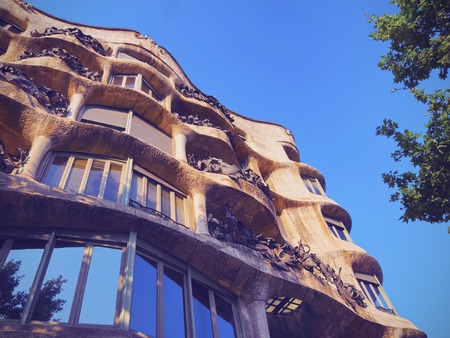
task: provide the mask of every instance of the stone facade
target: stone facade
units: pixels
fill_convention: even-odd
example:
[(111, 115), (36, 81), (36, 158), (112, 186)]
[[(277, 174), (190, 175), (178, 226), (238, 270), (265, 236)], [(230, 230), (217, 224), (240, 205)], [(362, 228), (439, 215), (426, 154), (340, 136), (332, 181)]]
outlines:
[[(252, 120), (229, 110), (215, 98), (198, 90), (167, 50), (139, 32), (73, 24), (40, 11), (19, 0), (6, 0), (0, 4), (0, 126), (0, 265), (4, 275), (8, 263), (21, 257), (15, 280), (17, 285), (9, 290), (10, 299), (0, 306), (0, 337), (99, 337), (170, 336), (170, 310), (179, 303), (168, 303), (170, 285), (181, 292), (181, 334), (188, 337), (201, 336), (200, 315), (207, 313), (208, 336), (265, 337), (426, 337), (411, 322), (398, 316), (381, 287), (382, 271), (376, 260), (350, 240), (351, 219), (348, 213), (334, 201), (326, 197), (325, 179), (318, 170), (302, 162), (291, 132), (278, 124)], [(95, 284), (88, 278), (93, 273), (97, 247), (120, 253), (117, 290), (110, 320), (105, 322), (84, 313), (89, 289), (94, 284), (94, 295), (101, 295), (103, 280)], [(80, 247), (83, 259), (71, 296), (47, 317), (37, 313), (54, 257)], [(141, 300), (138, 284), (144, 269), (154, 269), (157, 280), (155, 304)], [(25, 262), (37, 251), (39, 256), (31, 279), (25, 288)], [(154, 327), (137, 317), (154, 306)], [(24, 293), (24, 300), (9, 308), (20, 290)], [(59, 310), (70, 303), (71, 307), (57, 319)], [(97, 301), (95, 311), (102, 312), (102, 301)], [(69, 289), (66, 277), (63, 288)]]

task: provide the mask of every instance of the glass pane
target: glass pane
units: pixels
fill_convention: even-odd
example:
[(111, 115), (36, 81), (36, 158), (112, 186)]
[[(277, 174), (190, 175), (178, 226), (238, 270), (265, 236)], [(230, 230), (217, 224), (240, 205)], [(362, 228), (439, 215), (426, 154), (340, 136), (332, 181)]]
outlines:
[(215, 294), (215, 301), (217, 316), (217, 320), (220, 338), (224, 338), (235, 337), (233, 313), (232, 305), (220, 297)]
[(164, 272), (163, 286), (164, 292), (164, 336), (172, 338), (181, 337), (185, 337), (184, 307), (183, 296), (183, 275), (165, 267)]
[(121, 258), (122, 250), (95, 246), (94, 248), (84, 295), (80, 317), (80, 323), (104, 324), (113, 325), (115, 316), (116, 300), (120, 270)]
[(211, 320), (211, 314), (209, 301), (208, 290), (203, 287), (196, 282), (192, 281), (193, 302), (194, 312), (195, 326), (196, 338), (206, 338), (213, 337), (213, 332)]
[(312, 189), (310, 181), (307, 179), (303, 179), (303, 181), (305, 184), (309, 192), (314, 193), (314, 191)]
[(67, 180), (66, 184), (65, 189), (72, 192), (78, 192), (80, 186), (87, 162), (87, 159), (83, 159), (77, 158), (74, 162)]
[(122, 170), (122, 165), (120, 164), (112, 163), (110, 167), (104, 194), (104, 199), (109, 200), (115, 202), (117, 202)]
[(144, 205), (145, 204), (142, 197), (143, 185), (143, 176), (138, 174), (134, 172), (133, 174), (131, 187), (130, 194), (130, 199), (135, 201), (142, 205)]
[(68, 156), (58, 155), (54, 157), (53, 162), (48, 169), (46, 175), (42, 182), (47, 185), (52, 186), (58, 187), (63, 173), (68, 160)]
[(42, 256), (46, 242), (44, 241), (23, 241), (15, 240), (11, 250), (8, 255), (5, 263), (0, 270), (0, 319), (20, 319), (22, 313), (26, 304), (27, 298)]
[(148, 180), (147, 189), (146, 203), (145, 206), (156, 210), (157, 192), (157, 186), (155, 182)]
[(314, 193), (321, 195), (322, 195), (322, 193), (319, 187), (320, 187), (320, 185), (317, 181), (313, 180), (312, 179), (311, 183), (314, 189)]
[(125, 87), (128, 88), (134, 88), (135, 80), (136, 76), (127, 76), (126, 78)]
[(162, 190), (161, 205), (161, 212), (165, 215), (169, 217), (171, 217), (170, 198), (170, 191), (166, 188), (162, 187), (161, 190)]
[(152, 91), (148, 84), (144, 81), (142, 81), (141, 90), (142, 91), (151, 96), (154, 96), (152, 95)]
[(185, 224), (185, 218), (184, 201), (184, 197), (183, 199), (180, 195), (176, 194), (175, 196), (176, 208), (176, 220), (178, 223)]
[(4, 27), (10, 23), (8, 22), (2, 18), (0, 18), (0, 27)]
[(138, 255), (136, 257), (133, 284), (131, 315), (130, 329), (141, 332), (156, 337), (156, 332), (157, 284), (157, 267), (156, 263), (145, 259)]
[(19, 28), (12, 25), (11, 25), (8, 30), (13, 33), (18, 34), (22, 33), (24, 31), (20, 29)]
[(113, 78), (112, 83), (113, 85), (118, 86), (122, 86), (123, 78), (123, 76), (115, 75)]
[(74, 295), (84, 251), (84, 244), (65, 242), (58, 242), (52, 253), (51, 259), (45, 275), (44, 282), (41, 288), (32, 318), (34, 320), (68, 322), (72, 305)]
[(336, 227), (336, 231), (339, 236), (339, 238), (346, 241), (348, 240), (345, 234), (343, 229), (339, 227)]
[(98, 196), (101, 183), (103, 174), (104, 167), (105, 163), (102, 161), (94, 160), (91, 168), (84, 193), (84, 194), (97, 197)]

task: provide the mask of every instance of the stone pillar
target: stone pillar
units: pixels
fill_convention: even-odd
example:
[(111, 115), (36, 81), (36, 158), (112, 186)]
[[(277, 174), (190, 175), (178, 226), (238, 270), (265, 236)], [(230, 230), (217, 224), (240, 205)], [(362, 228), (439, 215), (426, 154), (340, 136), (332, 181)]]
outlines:
[(84, 95), (80, 93), (74, 93), (71, 97), (69, 106), (68, 107), (68, 113), (67, 118), (68, 118), (75, 121), (77, 120), (78, 112), (79, 114), (80, 109), (84, 103), (84, 99), (85, 99)]
[(36, 179), (37, 171), (42, 160), (44, 156), (48, 151), (52, 145), (50, 138), (43, 136), (39, 136), (34, 139), (29, 153), (29, 157), (24, 167), (23, 171), (21, 175)]
[(183, 134), (178, 134), (174, 136), (175, 146), (175, 158), (181, 161), (187, 162), (186, 147), (187, 141), (187, 137)]
[(193, 194), (194, 213), (196, 225), (196, 232), (200, 234), (209, 234), (208, 226), (207, 222), (206, 205), (206, 198), (204, 194), (200, 193)]
[(103, 73), (101, 82), (105, 84), (108, 84), (110, 80), (111, 76), (113, 72), (112, 64), (108, 63), (103, 67)]
[[(247, 304), (247, 309), (249, 316), (251, 319), (251, 323), (254, 337), (263, 338), (270, 338), (270, 334), (267, 320), (266, 307), (266, 302), (259, 300), (255, 300)], [(243, 328), (245, 332), (245, 327), (243, 327)]]

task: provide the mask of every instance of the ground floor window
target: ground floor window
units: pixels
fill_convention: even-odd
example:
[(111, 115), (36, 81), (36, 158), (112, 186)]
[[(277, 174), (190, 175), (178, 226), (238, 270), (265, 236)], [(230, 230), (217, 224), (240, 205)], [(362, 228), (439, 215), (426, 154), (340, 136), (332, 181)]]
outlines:
[(0, 228), (0, 320), (27, 323), (48, 323), (73, 326), (96, 325), (110, 326), (143, 333), (151, 337), (241, 337), (236, 300), (195, 271), (158, 251), (133, 233), (128, 234), (83, 232), (64, 230), (55, 230), (51, 233), (34, 233), (21, 230)]

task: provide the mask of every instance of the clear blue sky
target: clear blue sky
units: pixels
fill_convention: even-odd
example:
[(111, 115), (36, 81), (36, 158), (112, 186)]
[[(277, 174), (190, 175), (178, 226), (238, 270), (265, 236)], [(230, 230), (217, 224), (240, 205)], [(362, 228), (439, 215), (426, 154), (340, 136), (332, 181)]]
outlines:
[(327, 182), (327, 196), (335, 200), (351, 214), (353, 222), (352, 239), (380, 262), (384, 275), (384, 287), (400, 315), (409, 319), (432, 338), (450, 337), (449, 305), (450, 297), (450, 237), (447, 233), (447, 225), (432, 225), (424, 223), (404, 224), (398, 220), (401, 214), (399, 205), (388, 202), (391, 191), (382, 183), (381, 173), (395, 168), (389, 155), (395, 145), (384, 138), (375, 136), (375, 128), (386, 117), (397, 119), (402, 127), (420, 130), (425, 122), (425, 107), (418, 103), (406, 92), (390, 93), (394, 86), (391, 74), (377, 69), (378, 58), (389, 46), (371, 41), (368, 35), (372, 28), (363, 14), (381, 14), (395, 11), (395, 7), (388, 5), (389, 0), (343, 1), (273, 1), (162, 0), (94, 1), (29, 0), (32, 5), (56, 16), (76, 22), (102, 26), (134, 29), (150, 37), (169, 50), (195, 85), (205, 93), (217, 97), (221, 103), (238, 113), (256, 119), (275, 122), (292, 129), (303, 161), (315, 167), (324, 174)]

